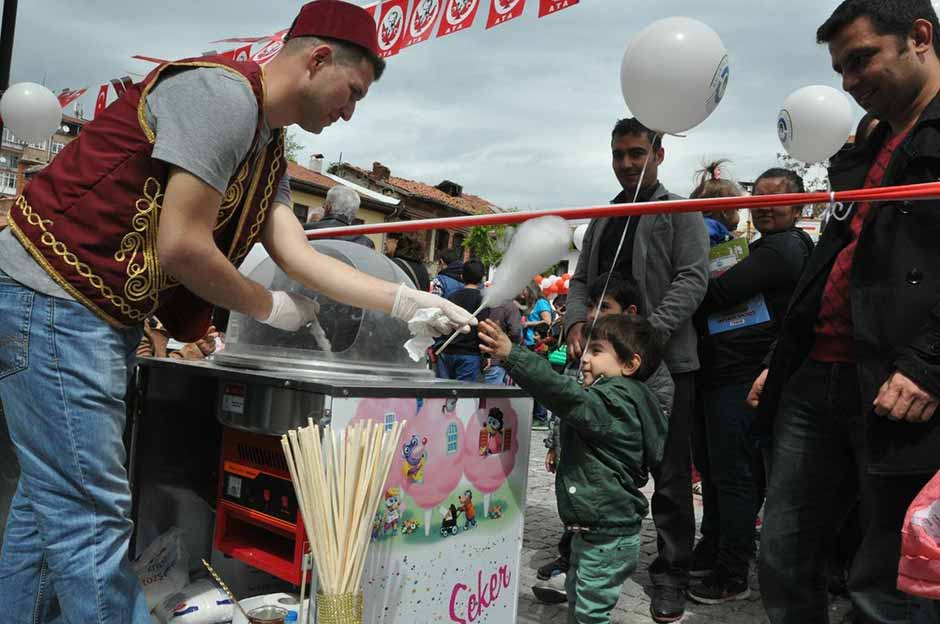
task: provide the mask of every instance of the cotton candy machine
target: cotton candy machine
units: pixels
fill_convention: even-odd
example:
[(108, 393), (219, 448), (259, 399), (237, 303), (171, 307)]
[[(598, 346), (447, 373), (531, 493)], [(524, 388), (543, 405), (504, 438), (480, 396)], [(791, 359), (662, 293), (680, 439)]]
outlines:
[[(142, 359), (136, 394), (134, 447), (146, 456), (133, 462), (131, 473), (137, 510), (140, 489), (151, 485), (142, 474), (159, 472), (164, 466), (192, 462), (166, 457), (173, 443), (185, 443), (186, 453), (215, 457), (213, 475), (200, 474), (198, 466), (184, 471), (190, 484), (208, 476), (215, 481), (213, 549), (297, 586), (306, 545), (278, 436), (311, 420), (338, 428), (362, 421), (380, 422), (390, 427), (398, 420), (408, 421), (373, 521), (373, 541), (364, 574), (365, 622), (444, 622), (456, 612), (472, 620), (483, 615), (474, 594), (479, 586), (488, 588), (488, 621), (498, 624), (515, 622), (529, 451), (531, 402), (518, 388), (436, 380), (423, 363), (412, 362), (402, 345), (411, 337), (405, 324), (380, 313), (353, 308), (307, 290), (290, 280), (261, 249), (254, 250), (239, 270), (265, 287), (301, 293), (320, 302), (321, 338), (308, 328), (285, 333), (233, 312), (229, 321), (225, 350), (206, 361)], [(316, 250), (384, 280), (410, 283), (392, 261), (365, 247), (342, 241), (314, 241)], [(196, 426), (207, 431), (189, 435)]]
[[(323, 376), (365, 375), (377, 379), (428, 379), (434, 376), (423, 364), (412, 361), (402, 347), (410, 337), (406, 324), (379, 312), (351, 307), (309, 290), (292, 280), (265, 254), (250, 259), (240, 270), (249, 278), (273, 290), (283, 290), (304, 295), (320, 303), (319, 323), (329, 344), (318, 341), (313, 327), (297, 332), (287, 332), (270, 327), (242, 314), (233, 313), (229, 321), (226, 348), (214, 358), (220, 365)], [(310, 243), (318, 252), (341, 261), (363, 272), (387, 281), (411, 285), (411, 281), (399, 267), (389, 259), (363, 246), (343, 241), (326, 241)]]

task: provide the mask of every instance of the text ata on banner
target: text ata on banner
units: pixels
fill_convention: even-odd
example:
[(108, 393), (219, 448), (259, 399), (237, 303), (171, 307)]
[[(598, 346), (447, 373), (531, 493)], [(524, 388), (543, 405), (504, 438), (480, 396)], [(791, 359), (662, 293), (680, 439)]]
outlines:
[(525, 5), (525, 0), (491, 0), (490, 8), (485, 29), (488, 29), (519, 17), (523, 14)]
[(96, 101), (95, 112), (95, 117), (96, 117), (105, 110), (107, 103), (107, 99), (109, 84), (105, 84), (101, 85)]
[(577, 4), (579, 3), (579, 0), (540, 0), (540, 4), (538, 17), (541, 18)]
[(407, 22), (409, 14), (408, 9), (410, 0), (385, 0), (382, 4), (382, 11), (377, 28), (378, 43), (381, 56), (386, 58), (397, 54), (401, 49), (405, 39), (408, 26)]
[(440, 37), (454, 33), (471, 27), (474, 21), (481, 0), (447, 0), (440, 23), (437, 36)]
[(412, 8), (404, 41), (401, 47), (404, 48), (426, 41), (430, 36), (436, 23), (441, 11), (441, 0), (416, 0)]

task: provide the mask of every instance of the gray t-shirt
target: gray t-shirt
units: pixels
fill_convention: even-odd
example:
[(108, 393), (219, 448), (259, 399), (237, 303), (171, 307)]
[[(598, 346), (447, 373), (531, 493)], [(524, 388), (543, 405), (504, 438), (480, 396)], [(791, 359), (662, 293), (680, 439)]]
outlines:
[[(192, 173), (224, 195), (230, 180), (251, 146), (258, 115), (257, 100), (247, 83), (227, 70), (220, 68), (195, 68), (178, 73), (163, 80), (153, 89), (147, 99), (146, 118), (156, 136), (152, 156)], [(7, 227), (0, 235), (0, 269), (19, 282), (43, 294), (63, 298), (72, 298), (33, 259)], [(274, 202), (292, 205), (288, 175), (283, 175)], [(271, 141), (272, 132), (265, 122), (261, 129), (262, 145)]]

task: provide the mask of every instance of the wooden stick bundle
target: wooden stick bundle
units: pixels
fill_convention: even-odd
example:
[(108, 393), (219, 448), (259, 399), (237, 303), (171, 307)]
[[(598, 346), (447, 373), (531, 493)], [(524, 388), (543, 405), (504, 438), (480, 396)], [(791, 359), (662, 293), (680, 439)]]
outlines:
[(336, 433), (329, 425), (322, 430), (310, 420), (309, 426), (290, 431), (281, 441), (310, 546), (318, 573), (321, 593), (328, 595), (358, 593), (367, 550), (370, 542), (373, 517), (380, 502), (387, 477), (405, 421), (397, 422), (388, 431), (382, 423), (358, 423)]

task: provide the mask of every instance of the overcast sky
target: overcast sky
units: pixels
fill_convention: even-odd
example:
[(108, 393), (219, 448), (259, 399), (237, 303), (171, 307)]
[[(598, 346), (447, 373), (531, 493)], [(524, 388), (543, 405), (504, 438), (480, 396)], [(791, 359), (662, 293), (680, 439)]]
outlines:
[[(385, 77), (375, 84), (350, 123), (339, 122), (317, 137), (295, 129), (307, 155), (322, 151), (328, 161), (342, 160), (368, 169), (376, 159), (391, 168), (392, 174), (435, 184), (446, 178), (502, 207), (526, 209), (589, 205), (606, 202), (619, 190), (610, 168), (609, 137), (615, 119), (629, 115), (621, 93), (619, 72), (623, 51), (633, 35), (658, 18), (681, 15), (700, 19), (718, 32), (728, 50), (732, 74), (726, 96), (713, 115), (684, 139), (666, 138), (666, 159), (659, 176), (669, 189), (686, 195), (692, 187), (693, 175), (704, 159), (731, 158), (734, 177), (748, 181), (773, 164), (780, 148), (775, 127), (777, 113), (788, 93), (808, 84), (840, 85), (824, 47), (815, 44), (815, 30), (836, 6), (837, 0), (582, 0), (579, 5), (538, 20), (538, 0), (528, 0), (524, 16), (490, 30), (483, 30), (489, 1), (484, 0), (471, 29), (409, 48), (389, 60)], [(301, 2), (297, 0), (165, 0), (155, 3), (132, 0), (32, 0), (20, 2), (11, 81), (37, 80), (55, 90), (88, 86), (90, 91), (82, 100), (87, 117), (92, 114), (98, 84), (127, 73), (145, 74), (153, 65), (129, 58), (136, 53), (176, 59), (225, 46), (208, 43), (224, 37), (267, 34), (289, 26)], [(852, 103), (856, 120), (863, 113)]]

